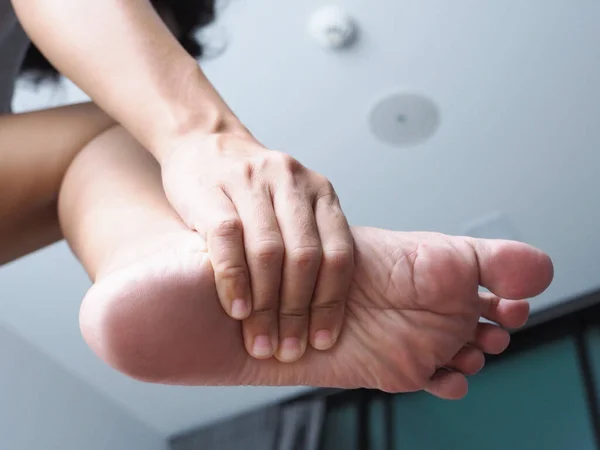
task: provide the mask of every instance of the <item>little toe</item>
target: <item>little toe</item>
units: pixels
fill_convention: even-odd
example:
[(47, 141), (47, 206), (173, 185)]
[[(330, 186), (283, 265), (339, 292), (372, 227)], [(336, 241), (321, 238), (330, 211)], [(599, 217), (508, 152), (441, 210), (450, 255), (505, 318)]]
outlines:
[(468, 389), (468, 383), (466, 378), (462, 373), (450, 371), (443, 369), (439, 369), (431, 378), (425, 391), (440, 398), (448, 400), (458, 400), (466, 396)]

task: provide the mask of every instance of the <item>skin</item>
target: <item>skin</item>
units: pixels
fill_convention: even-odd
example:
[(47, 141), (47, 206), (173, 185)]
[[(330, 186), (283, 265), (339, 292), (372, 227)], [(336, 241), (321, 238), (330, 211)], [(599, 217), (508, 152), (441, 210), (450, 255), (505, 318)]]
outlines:
[(62, 234), (58, 224), (57, 203), (60, 186), (69, 166), (78, 152), (95, 137), (116, 123), (96, 106), (89, 103), (47, 110), (16, 115), (0, 116), (0, 265), (8, 262), (62, 239)]
[(267, 149), (256, 140), (233, 113), (204, 75), (196, 62), (184, 50), (147, 0), (104, 0), (100, 2), (85, 2), (78, 0), (13, 0), (14, 7), (27, 33), (55, 67), (72, 80), (149, 151), (161, 165), (162, 182), (169, 202), (189, 229), (196, 231), (206, 239), (214, 271), (216, 287), (225, 310), (234, 318), (243, 319), (244, 338), (248, 351), (257, 358), (268, 359), (274, 354), (280, 361), (293, 362), (300, 358), (310, 343), (313, 348), (327, 350), (335, 344), (344, 320), (344, 304), (352, 277), (354, 250), (352, 236), (335, 191), (327, 179), (303, 166), (285, 153)]
[[(371, 228), (352, 228), (355, 255), (353, 275), (347, 296), (343, 328), (335, 347), (325, 352), (309, 348), (301, 360), (283, 365), (277, 358), (258, 360), (249, 356), (242, 343), (243, 327), (224, 313), (219, 303), (207, 241), (184, 224), (167, 201), (161, 185), (160, 168), (125, 130), (113, 128), (96, 139), (76, 158), (67, 175), (59, 199), (60, 219), (66, 238), (95, 283), (81, 304), (80, 325), (87, 343), (107, 363), (134, 378), (152, 382), (189, 385), (303, 385), (348, 388), (367, 387), (393, 392), (424, 390), (443, 398), (461, 398), (467, 391), (466, 375), (475, 374), (484, 364), (484, 353), (500, 353), (508, 346), (509, 333), (498, 326), (479, 322), (481, 316), (510, 329), (524, 325), (528, 315), (528, 304), (524, 299), (539, 294), (550, 284), (553, 274), (552, 262), (545, 253), (522, 243), (448, 236), (434, 233), (403, 233)], [(493, 294), (478, 293), (479, 285), (487, 287)], [(98, 175), (109, 172), (111, 177)]]

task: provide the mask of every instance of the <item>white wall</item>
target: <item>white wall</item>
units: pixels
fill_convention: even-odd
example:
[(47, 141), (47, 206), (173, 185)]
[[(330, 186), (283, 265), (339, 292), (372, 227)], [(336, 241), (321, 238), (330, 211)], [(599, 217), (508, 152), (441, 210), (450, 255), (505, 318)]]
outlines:
[(4, 327), (0, 325), (0, 449), (12, 450), (166, 450), (167, 444), (158, 433), (127, 414), (115, 404), (48, 358)]

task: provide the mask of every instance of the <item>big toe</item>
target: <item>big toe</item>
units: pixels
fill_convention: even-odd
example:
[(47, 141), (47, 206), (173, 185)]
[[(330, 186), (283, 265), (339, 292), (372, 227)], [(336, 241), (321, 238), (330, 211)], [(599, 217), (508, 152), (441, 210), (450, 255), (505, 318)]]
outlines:
[(480, 284), (498, 296), (510, 299), (525, 299), (538, 295), (548, 288), (553, 279), (554, 271), (552, 261), (547, 254), (531, 246), (520, 242), (501, 240), (473, 239), (472, 244), (477, 256), (479, 266)]

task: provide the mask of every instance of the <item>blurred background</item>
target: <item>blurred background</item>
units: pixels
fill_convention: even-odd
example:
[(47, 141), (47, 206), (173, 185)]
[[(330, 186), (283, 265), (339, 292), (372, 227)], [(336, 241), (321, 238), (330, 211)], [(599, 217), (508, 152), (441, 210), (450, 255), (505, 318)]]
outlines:
[[(78, 305), (91, 283), (63, 242), (0, 269), (0, 448), (8, 450), (57, 449), (61, 450), (328, 449), (436, 450), (509, 449), (600, 450), (600, 421), (597, 388), (600, 377), (600, 311), (598, 306), (600, 283), (600, 179), (600, 2), (589, 0), (508, 1), (447, 0), (351, 0), (323, 1), (234, 0), (222, 3), (218, 21), (198, 35), (209, 50), (202, 68), (242, 120), (265, 145), (287, 152), (333, 181), (351, 223), (401, 230), (430, 230), (453, 234), (522, 240), (546, 251), (554, 260), (556, 277), (551, 289), (531, 302), (534, 317), (526, 330), (515, 334), (510, 352), (489, 362), (487, 369), (471, 381), (469, 396), (460, 402), (443, 402), (425, 394), (391, 395), (367, 391), (338, 392), (295, 388), (189, 388), (148, 385), (128, 379), (101, 363), (83, 342), (78, 327)], [(86, 100), (85, 95), (66, 80), (61, 86), (36, 88), (22, 82), (14, 101), (15, 112)], [(345, 37), (346, 14), (356, 30), (344, 47), (334, 47)]]

